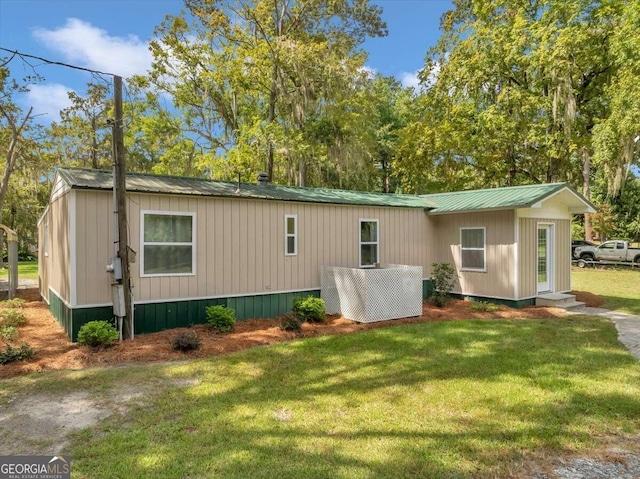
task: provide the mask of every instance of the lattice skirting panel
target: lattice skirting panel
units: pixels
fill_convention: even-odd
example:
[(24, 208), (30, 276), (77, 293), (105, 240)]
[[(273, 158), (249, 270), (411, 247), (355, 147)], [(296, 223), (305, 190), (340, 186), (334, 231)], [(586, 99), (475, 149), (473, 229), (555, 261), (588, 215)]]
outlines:
[(422, 267), (390, 264), (377, 268), (363, 269), (323, 266), (321, 270), (321, 296), (326, 305), (327, 313), (332, 314), (342, 314), (345, 318), (361, 322), (370, 322), (416, 316), (422, 315)]

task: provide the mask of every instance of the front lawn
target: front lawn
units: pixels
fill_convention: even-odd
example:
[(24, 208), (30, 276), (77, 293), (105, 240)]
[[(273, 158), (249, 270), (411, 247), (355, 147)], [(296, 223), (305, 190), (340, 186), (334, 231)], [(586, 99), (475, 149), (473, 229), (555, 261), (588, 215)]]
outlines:
[(112, 388), (125, 389), (163, 378), (172, 381), (198, 380), (199, 384), (152, 393), (140, 405), (124, 415), (119, 414), (77, 435), (69, 452), (73, 458), (74, 478), (129, 477), (319, 478), (426, 477), (503, 477), (519, 471), (523, 460), (537, 460), (599, 446), (598, 438), (637, 437), (640, 430), (640, 364), (619, 344), (614, 326), (607, 319), (585, 316), (548, 319), (443, 322), (412, 324), (345, 335), (307, 339), (184, 364), (136, 367), (131, 377), (114, 369), (47, 373), (15, 379), (12, 386), (26, 390), (86, 390), (90, 396)]
[(609, 309), (622, 311), (633, 314), (640, 315), (640, 272), (636, 269), (622, 269), (572, 268), (572, 290), (585, 291), (598, 295), (605, 301), (602, 307)]

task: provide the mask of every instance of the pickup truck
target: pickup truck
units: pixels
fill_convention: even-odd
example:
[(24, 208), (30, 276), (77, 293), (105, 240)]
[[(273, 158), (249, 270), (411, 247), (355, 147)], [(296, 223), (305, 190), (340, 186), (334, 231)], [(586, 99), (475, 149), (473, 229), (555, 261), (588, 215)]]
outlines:
[(629, 262), (640, 263), (640, 248), (631, 248), (627, 241), (614, 240), (605, 242), (598, 246), (580, 246), (575, 249), (574, 254), (575, 259), (587, 261), (601, 261), (624, 262)]

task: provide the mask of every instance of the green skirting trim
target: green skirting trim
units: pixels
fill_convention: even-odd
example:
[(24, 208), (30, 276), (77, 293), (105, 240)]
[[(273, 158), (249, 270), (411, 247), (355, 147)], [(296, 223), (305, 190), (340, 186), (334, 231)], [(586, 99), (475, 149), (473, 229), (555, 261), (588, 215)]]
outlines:
[(512, 300), (495, 298), (491, 298), (475, 296), (452, 293), (452, 296), (457, 298), (462, 299), (473, 302), (484, 302), (496, 304), (505, 305), (512, 308), (521, 309), (525, 307), (535, 305), (535, 298), (526, 299), (518, 300)]
[(427, 280), (423, 280), (423, 299), (427, 299), (432, 295), (433, 291), (433, 281), (429, 279), (425, 279)]
[(76, 342), (78, 333), (81, 326), (90, 321), (97, 320), (113, 320), (113, 310), (111, 306), (87, 308), (69, 308), (53, 291), (49, 290), (49, 308), (51, 312), (61, 325), (71, 340)]
[[(320, 290), (309, 291), (209, 299), (155, 303), (137, 304), (134, 310), (135, 334), (143, 334), (206, 323), (206, 307), (214, 305), (221, 305), (234, 309), (238, 320), (254, 318), (274, 318), (292, 310), (293, 299), (308, 296), (320, 297)], [(63, 327), (72, 341), (76, 341), (78, 332), (82, 325), (94, 320), (113, 320), (113, 311), (111, 306), (87, 308), (69, 308), (52, 292), (50, 292), (50, 310)]]

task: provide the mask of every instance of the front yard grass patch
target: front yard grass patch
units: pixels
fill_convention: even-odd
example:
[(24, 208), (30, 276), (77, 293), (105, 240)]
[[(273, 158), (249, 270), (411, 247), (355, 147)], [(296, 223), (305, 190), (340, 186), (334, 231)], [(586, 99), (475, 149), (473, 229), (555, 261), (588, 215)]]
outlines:
[[(38, 261), (20, 261), (18, 264), (18, 278), (38, 280)], [(0, 268), (0, 279), (7, 280), (8, 276), (8, 270), (4, 268)]]
[(579, 291), (586, 291), (598, 295), (605, 301), (602, 307), (608, 309), (623, 311), (631, 314), (640, 315), (640, 270), (624, 269), (572, 268), (572, 289)]
[[(136, 382), (149, 378), (169, 378), (174, 381), (198, 379), (198, 385), (164, 390), (145, 398), (145, 404), (77, 434), (69, 452), (74, 459), (74, 478), (216, 477), (237, 478), (506, 477), (521, 460), (582, 451), (596, 446), (599, 437), (637, 437), (640, 431), (640, 365), (618, 342), (615, 327), (607, 319), (585, 316), (570, 316), (555, 319), (470, 321), (409, 324), (348, 335), (306, 339), (183, 364), (136, 367)], [(89, 382), (77, 381), (77, 373), (64, 372), (19, 378), (15, 385), (38, 389), (37, 383), (58, 388), (91, 386), (120, 388), (128, 376), (108, 370), (91, 370)]]

